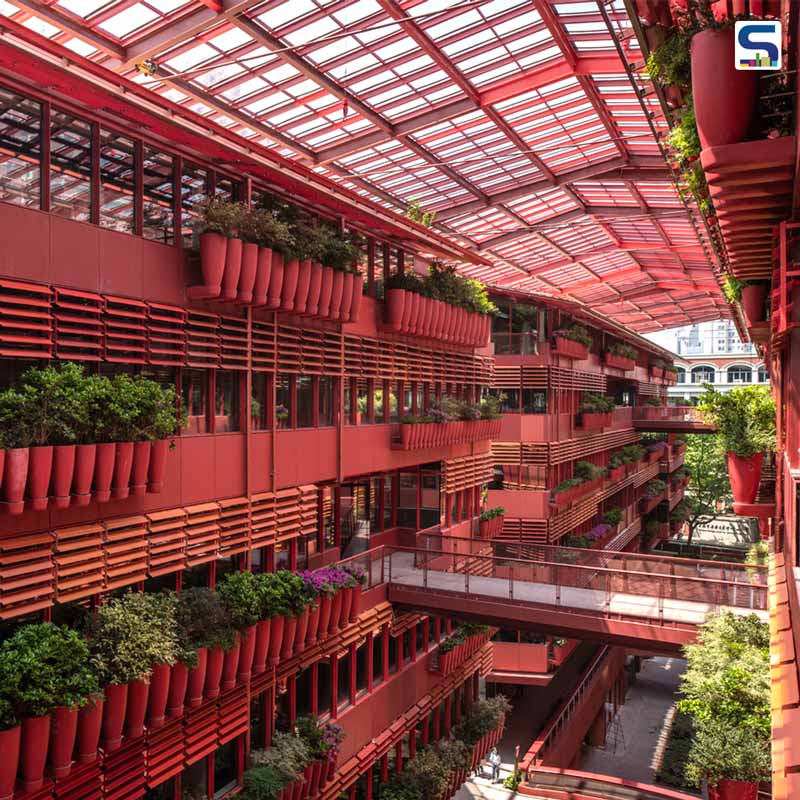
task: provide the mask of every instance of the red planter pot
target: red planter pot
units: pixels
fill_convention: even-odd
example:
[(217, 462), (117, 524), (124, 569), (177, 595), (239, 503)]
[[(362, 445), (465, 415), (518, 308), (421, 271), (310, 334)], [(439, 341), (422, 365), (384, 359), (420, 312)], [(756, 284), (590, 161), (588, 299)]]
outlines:
[(116, 444), (112, 443), (101, 443), (96, 445), (96, 454), (93, 487), (94, 498), (97, 503), (107, 502), (111, 496), (111, 484), (114, 471), (114, 464), (116, 456)]
[(88, 505), (91, 501), (91, 491), (95, 468), (97, 445), (93, 443), (77, 445), (75, 449), (75, 460), (72, 484), (71, 488), (72, 500), (78, 506)]
[(765, 301), (767, 288), (765, 284), (756, 284), (742, 288), (741, 303), (745, 318), (748, 326), (751, 327), (764, 321), (765, 315)]
[(276, 616), (271, 619), (271, 624), (270, 637), (268, 649), (269, 666), (276, 666), (280, 661), (280, 655), (283, 641), (286, 618), (282, 616)]
[(48, 505), (48, 495), (52, 472), (53, 460), (53, 446), (39, 446), (30, 448), (27, 482), (27, 493), (33, 510), (45, 510)]
[(614, 481), (621, 480), (625, 476), (626, 472), (626, 465), (622, 465), (620, 466), (609, 470), (608, 476), (610, 481)]
[(350, 314), (353, 298), (353, 288), (355, 281), (355, 277), (354, 273), (348, 272), (344, 274), (343, 292), (340, 313), (340, 317), (343, 322), (350, 321)]
[(53, 448), (53, 466), (50, 491), (53, 506), (58, 509), (67, 508), (70, 504), (70, 494), (74, 474), (76, 455), (76, 445), (60, 445)]
[(203, 694), (206, 699), (213, 699), (219, 696), (225, 655), (225, 653), (221, 647), (215, 647), (208, 650), (205, 678), (204, 689)]
[(280, 659), (287, 660), (294, 654), (294, 642), (298, 621), (297, 617), (292, 616), (284, 617), (283, 639), (280, 654)]
[(72, 764), (72, 755), (76, 739), (78, 720), (78, 707), (58, 707), (52, 713), (49, 737), (49, 762), (53, 776), (57, 781), (70, 775)]
[(319, 596), (319, 622), (318, 635), (319, 641), (323, 639), (329, 634), (330, 621), (333, 608), (333, 598), (325, 593)]
[(295, 308), (295, 300), (298, 284), (300, 264), (299, 260), (295, 259), (290, 259), (284, 263), (283, 283), (282, 283), (280, 308), (284, 311), (293, 311)]
[(342, 591), (343, 597), (339, 622), (339, 628), (343, 628), (348, 624), (353, 600), (353, 588), (347, 588)]
[(281, 307), (282, 289), (284, 277), (284, 262), (282, 254), (277, 251), (272, 251), (270, 278), (268, 289), (267, 302), (268, 309), (277, 309)]
[(314, 797), (317, 793), (319, 791), (323, 762), (318, 760), (318, 761), (313, 762), (309, 785), (309, 797)]
[(221, 686), (222, 690), (228, 690), (235, 687), (236, 683), (240, 654), (240, 638), (237, 632), (235, 645), (229, 650), (224, 653), (222, 674), (221, 679)]
[(171, 666), (167, 664), (158, 664), (153, 666), (150, 681), (149, 694), (147, 706), (148, 729), (157, 729), (163, 726), (170, 689)]
[(310, 278), (306, 309), (306, 313), (311, 316), (317, 316), (319, 308), (319, 304), (322, 286), (323, 268), (321, 264), (314, 262), (310, 262)]
[(251, 672), (255, 675), (260, 675), (265, 671), (267, 663), (267, 658), (270, 640), (271, 624), (271, 619), (260, 620), (256, 627), (256, 633), (254, 643), (254, 651)]
[(236, 303), (249, 304), (253, 301), (253, 290), (256, 278), (258, 265), (259, 248), (256, 243), (248, 242), (244, 242), (242, 250), (242, 259), (236, 297)]
[(303, 611), (297, 618), (297, 622), (293, 647), (294, 647), (294, 652), (300, 652), (303, 648), (305, 644), (308, 627), (309, 617), (309, 607), (306, 607)]
[(188, 686), (189, 670), (187, 666), (182, 662), (178, 661), (170, 667), (169, 689), (167, 697), (166, 716), (170, 718), (181, 717), (184, 711), (184, 708)]
[(147, 491), (151, 493), (160, 493), (163, 489), (167, 458), (170, 448), (171, 443), (169, 439), (161, 439), (151, 443), (150, 457), (148, 466), (147, 487)]
[(556, 336), (554, 340), (554, 349), (557, 354), (576, 360), (582, 360), (588, 358), (589, 348), (585, 345), (562, 336)]
[(116, 445), (116, 451), (113, 474), (111, 496), (115, 499), (123, 499), (128, 497), (130, 493), (130, 489), (129, 484), (133, 462), (134, 442), (118, 442)]
[(197, 649), (197, 665), (188, 671), (186, 698), (186, 705), (190, 708), (195, 708), (201, 705), (202, 703), (208, 663), (208, 648), (202, 647)]
[(257, 626), (254, 625), (247, 628), (242, 632), (240, 640), (239, 660), (237, 670), (237, 676), (239, 681), (243, 683), (249, 680), (252, 673), (257, 634)]
[(751, 456), (743, 457), (728, 451), (727, 456), (727, 465), (734, 502), (738, 504), (753, 504), (757, 494), (761, 476), (763, 461), (763, 453), (758, 453)]
[(350, 313), (350, 322), (358, 322), (360, 318), (360, 312), (363, 295), (363, 278), (359, 273), (354, 280), (352, 301)]
[(125, 723), (125, 736), (133, 739), (141, 737), (144, 731), (144, 722), (147, 711), (150, 688), (150, 684), (144, 680), (135, 680), (128, 683), (128, 693)]
[(226, 241), (225, 263), (221, 286), (221, 290), (220, 297), (227, 300), (235, 300), (237, 295), (239, 281), (242, 265), (243, 241), (237, 238), (231, 238)]
[(612, 425), (613, 417), (611, 413), (596, 413), (582, 412), (580, 415), (580, 427), (585, 430), (591, 430), (600, 429)]
[(130, 488), (132, 496), (143, 496), (147, 490), (148, 477), (152, 448), (152, 442), (148, 441), (138, 441), (134, 443), (133, 452), (133, 458), (131, 470)]
[(120, 748), (122, 737), (122, 732), (125, 721), (129, 687), (128, 684), (113, 684), (105, 687), (105, 701), (103, 710), (102, 731), (102, 747), (107, 752), (114, 752)]
[(267, 304), (267, 297), (270, 281), (273, 255), (273, 251), (270, 248), (258, 247), (258, 254), (255, 280), (253, 287), (253, 295), (252, 299), (253, 305), (262, 306)]
[(635, 363), (634, 359), (624, 357), (607, 352), (604, 355), (604, 362), (606, 366), (611, 367), (625, 371), (632, 371), (635, 367)]
[(79, 709), (76, 736), (76, 759), (79, 764), (87, 764), (96, 762), (104, 710), (104, 701), (101, 695), (91, 699), (87, 705)]
[(722, 30), (706, 29), (696, 34), (691, 40), (692, 90), (698, 132), (702, 149), (745, 141), (748, 137), (757, 103), (758, 75), (755, 70), (736, 70), (734, 54), (735, 44), (733, 26)]
[(758, 782), (735, 781), (728, 779), (721, 779), (716, 787), (709, 787), (709, 800), (757, 800), (758, 796)]
[(333, 289), (334, 269), (325, 265), (322, 269), (322, 274), (320, 296), (318, 310), (318, 316), (325, 318), (329, 317)]
[(217, 233), (204, 233), (199, 236), (201, 269), (204, 286), (208, 297), (216, 297), (220, 294), (223, 274), (225, 270), (226, 260), (227, 238)]
[(0, 800), (9, 800), (13, 797), (20, 752), (21, 732), (20, 725), (8, 730), (0, 731)]
[(334, 320), (341, 319), (341, 307), (343, 294), (345, 273), (340, 270), (334, 270), (329, 317)]
[(20, 770), (22, 785), (25, 792), (36, 792), (43, 786), (44, 770), (47, 757), (51, 719), (50, 713), (42, 716), (23, 718), (21, 722)]
[(21, 514), (24, 509), (24, 498), (30, 459), (30, 448), (14, 448), (3, 451), (5, 453), (2, 480), (3, 496), (7, 511), (11, 514)]
[(355, 623), (361, 613), (363, 590), (363, 584), (360, 583), (351, 589), (352, 601), (349, 616), (349, 623)]
[(309, 610), (309, 618), (305, 642), (306, 646), (311, 646), (317, 642), (320, 619), (320, 610), (319, 599), (317, 598), (315, 607)]
[(331, 635), (336, 632), (341, 614), (341, 609), (343, 601), (343, 590), (338, 590), (332, 599), (332, 607), (330, 621), (328, 629), (328, 634)]

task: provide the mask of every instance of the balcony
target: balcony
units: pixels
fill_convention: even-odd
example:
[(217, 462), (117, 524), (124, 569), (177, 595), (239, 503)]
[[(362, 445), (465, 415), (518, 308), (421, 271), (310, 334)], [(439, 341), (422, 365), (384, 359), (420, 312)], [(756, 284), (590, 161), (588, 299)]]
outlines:
[(711, 433), (716, 430), (713, 425), (706, 422), (698, 408), (691, 406), (636, 406), (633, 411), (633, 423), (636, 430), (666, 432), (703, 433)]

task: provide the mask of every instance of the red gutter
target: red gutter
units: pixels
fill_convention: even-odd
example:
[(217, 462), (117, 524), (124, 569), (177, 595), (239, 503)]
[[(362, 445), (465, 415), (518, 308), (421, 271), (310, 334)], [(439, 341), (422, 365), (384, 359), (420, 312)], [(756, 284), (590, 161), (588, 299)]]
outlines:
[[(175, 145), (203, 154), (210, 160), (246, 175), (252, 175), (333, 214), (346, 216), (349, 221), (373, 233), (386, 235), (412, 245), (411, 250), (431, 251), (444, 257), (488, 265), (489, 261), (393, 211), (381, 208), (332, 180), (255, 142), (243, 138), (212, 121), (162, 97), (132, 81), (97, 64), (5, 17), (0, 17), (0, 36), (13, 35), (23, 47), (8, 41), (0, 41), (0, 68), (5, 68), (11, 78), (24, 77), (33, 84), (61, 94), (67, 100), (75, 101), (108, 116), (109, 124), (121, 119)], [(132, 99), (164, 111), (163, 117)], [(188, 130), (181, 122), (202, 129), (205, 133)], [(36, 53), (33, 49), (60, 61), (56, 63)], [(248, 159), (248, 152), (257, 158)]]

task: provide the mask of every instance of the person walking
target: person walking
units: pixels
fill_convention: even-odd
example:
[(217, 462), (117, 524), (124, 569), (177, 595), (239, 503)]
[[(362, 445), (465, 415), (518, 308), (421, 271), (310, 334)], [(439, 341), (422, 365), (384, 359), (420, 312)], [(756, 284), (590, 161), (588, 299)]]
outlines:
[(489, 755), (488, 760), (491, 766), (492, 773), (491, 778), (492, 782), (495, 783), (499, 781), (501, 758), (496, 747), (493, 747)]

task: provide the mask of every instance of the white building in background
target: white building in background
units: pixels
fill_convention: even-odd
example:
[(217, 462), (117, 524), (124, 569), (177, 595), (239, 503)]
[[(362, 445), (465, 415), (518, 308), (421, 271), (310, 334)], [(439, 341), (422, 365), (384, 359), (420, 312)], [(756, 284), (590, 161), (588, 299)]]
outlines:
[(676, 354), (675, 363), (679, 370), (677, 384), (668, 387), (668, 395), (671, 402), (678, 404), (693, 404), (702, 393), (704, 383), (712, 383), (718, 391), (726, 391), (736, 386), (758, 383), (768, 384), (768, 378), (763, 361), (752, 344), (742, 342), (732, 321), (728, 320), (710, 321), (647, 336)]

